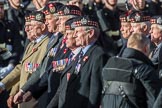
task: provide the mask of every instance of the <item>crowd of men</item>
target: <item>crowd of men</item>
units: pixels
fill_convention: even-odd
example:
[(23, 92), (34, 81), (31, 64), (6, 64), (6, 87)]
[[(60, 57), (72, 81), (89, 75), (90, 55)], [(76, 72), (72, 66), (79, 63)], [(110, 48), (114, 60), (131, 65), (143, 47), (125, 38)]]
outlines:
[(8, 0), (9, 8), (6, 9), (5, 4), (6, 1), (0, 0), (0, 34), (1, 32), (0, 42), (0, 108), (128, 108), (162, 108), (162, 34), (162, 13), (161, 2), (158, 0), (147, 1), (143, 0), (130, 0), (126, 1), (125, 8), (119, 8), (117, 4), (118, 0), (90, 0), (88, 4), (83, 4), (83, 0), (69, 0), (67, 4), (64, 4), (58, 1), (46, 0), (31, 0), (35, 7), (33, 10), (27, 10), (27, 4), (29, 4), (30, 0)]

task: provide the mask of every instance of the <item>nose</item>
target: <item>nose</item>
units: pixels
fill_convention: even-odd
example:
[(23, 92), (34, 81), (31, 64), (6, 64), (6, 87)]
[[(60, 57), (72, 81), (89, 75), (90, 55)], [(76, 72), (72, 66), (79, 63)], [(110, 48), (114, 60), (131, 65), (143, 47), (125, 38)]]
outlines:
[(78, 37), (77, 36), (77, 31), (75, 31), (73, 35), (74, 38)]
[(151, 34), (152, 33), (152, 29), (150, 29), (149, 33)]
[(46, 19), (45, 23), (47, 26), (49, 24), (47, 20)]
[(59, 19), (56, 21), (56, 25), (59, 25), (60, 23), (60, 19)]
[(120, 31), (123, 31), (123, 26), (121, 26), (120, 29)]
[(27, 24), (25, 27), (25, 31), (29, 31), (29, 26)]
[(130, 32), (134, 32), (133, 27), (131, 27)]

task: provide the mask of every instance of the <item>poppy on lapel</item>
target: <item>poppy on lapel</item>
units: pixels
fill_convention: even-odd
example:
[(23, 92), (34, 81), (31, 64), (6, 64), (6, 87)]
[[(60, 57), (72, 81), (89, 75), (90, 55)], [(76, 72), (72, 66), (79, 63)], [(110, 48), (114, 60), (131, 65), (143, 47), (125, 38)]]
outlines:
[(85, 56), (83, 59), (84, 62), (88, 60), (88, 56)]
[(32, 51), (32, 52), (36, 52), (37, 50), (37, 48), (33, 48)]
[(67, 75), (67, 81), (69, 81), (71, 75), (72, 74), (68, 72)]

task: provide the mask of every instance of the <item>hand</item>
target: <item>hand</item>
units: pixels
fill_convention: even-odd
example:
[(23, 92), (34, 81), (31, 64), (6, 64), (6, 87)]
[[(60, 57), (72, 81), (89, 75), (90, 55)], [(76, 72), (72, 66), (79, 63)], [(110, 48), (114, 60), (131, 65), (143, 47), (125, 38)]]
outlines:
[(23, 102), (27, 102), (31, 100), (32, 99), (32, 95), (30, 91), (26, 92), (23, 96)]
[(0, 78), (3, 79), (5, 77), (13, 70), (14, 66), (11, 64), (7, 65), (9, 66), (3, 67), (0, 71)]
[(23, 97), (24, 93), (20, 90), (14, 97), (14, 101), (13, 99), (14, 104), (18, 104), (23, 102)]
[(9, 108), (13, 108), (14, 104), (13, 102), (14, 96), (10, 96), (7, 101), (7, 104)]

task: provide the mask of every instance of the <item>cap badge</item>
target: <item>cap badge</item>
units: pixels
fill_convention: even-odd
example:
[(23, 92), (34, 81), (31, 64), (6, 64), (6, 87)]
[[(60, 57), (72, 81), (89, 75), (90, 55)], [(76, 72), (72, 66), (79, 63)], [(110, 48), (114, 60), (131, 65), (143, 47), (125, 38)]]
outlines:
[(141, 18), (139, 14), (136, 14), (135, 19), (135, 21), (140, 21)]
[(86, 25), (88, 23), (87, 19), (83, 18), (82, 20), (81, 18), (81, 23), (82, 25)]
[(64, 14), (69, 14), (70, 12), (70, 10), (66, 7), (64, 10)]
[(37, 14), (36, 16), (36, 20), (41, 20), (42, 19), (42, 15), (41, 14)]
[(157, 20), (158, 25), (159, 24), (162, 24), (162, 18), (160, 16)]
[(49, 9), (51, 13), (54, 13), (56, 10), (57, 9), (53, 6), (49, 6)]

